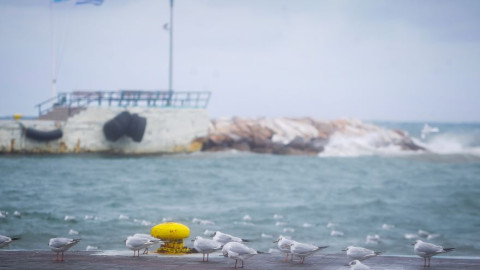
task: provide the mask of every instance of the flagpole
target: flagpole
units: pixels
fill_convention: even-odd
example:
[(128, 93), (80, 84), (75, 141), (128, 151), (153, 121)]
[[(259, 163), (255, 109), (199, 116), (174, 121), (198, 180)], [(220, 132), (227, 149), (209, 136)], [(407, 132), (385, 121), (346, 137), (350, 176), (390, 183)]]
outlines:
[(171, 92), (173, 91), (172, 86), (173, 66), (173, 4), (174, 0), (170, 0), (170, 21), (169, 30), (170, 38), (169, 57), (169, 91)]
[(51, 65), (52, 71), (51, 92), (51, 96), (54, 97), (57, 95), (56, 86), (56, 61), (55, 42), (56, 38), (54, 10), (54, 2), (53, 0), (49, 0), (50, 2), (50, 17), (51, 37)]

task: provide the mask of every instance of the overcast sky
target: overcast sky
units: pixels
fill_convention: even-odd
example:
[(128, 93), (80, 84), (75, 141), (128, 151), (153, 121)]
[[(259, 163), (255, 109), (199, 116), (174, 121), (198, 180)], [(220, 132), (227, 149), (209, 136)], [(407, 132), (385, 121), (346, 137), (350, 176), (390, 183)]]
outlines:
[[(209, 90), (213, 93), (209, 107), (211, 117), (232, 116), (250, 117), (263, 116), (308, 116), (329, 119), (351, 117), (366, 120), (420, 121), (480, 121), (480, 1), (405, 0), (385, 1), (227, 0), (176, 0), (174, 10), (174, 90)], [(168, 88), (168, 32), (162, 28), (169, 19), (169, 0), (105, 0), (102, 6), (87, 5), (75, 6), (73, 0), (56, 4), (51, 13), (49, 0), (0, 0), (0, 116), (16, 113), (36, 115), (35, 104), (50, 97), (51, 65), (51, 15), (55, 24), (59, 92), (70, 92), (77, 89), (107, 90), (134, 89), (156, 90)]]

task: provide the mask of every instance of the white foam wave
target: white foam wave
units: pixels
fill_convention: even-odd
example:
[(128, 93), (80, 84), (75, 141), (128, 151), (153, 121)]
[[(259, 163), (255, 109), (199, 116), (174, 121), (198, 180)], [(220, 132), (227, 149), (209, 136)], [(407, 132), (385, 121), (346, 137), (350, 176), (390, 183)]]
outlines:
[(480, 137), (473, 134), (465, 134), (447, 133), (434, 135), (425, 142), (414, 140), (417, 144), (421, 145), (430, 151), (437, 154), (460, 154), (480, 156), (480, 146), (478, 145)]
[[(384, 155), (388, 156), (397, 155), (410, 155), (427, 154), (450, 155), (452, 154), (480, 156), (480, 135), (473, 133), (443, 133), (430, 136), (427, 141), (412, 137), (404, 136), (392, 130), (379, 129), (377, 130), (371, 130), (367, 132), (343, 133), (338, 132), (332, 135), (323, 152), (318, 155), (321, 157), (353, 157), (375, 155)], [(417, 145), (426, 149), (426, 151), (414, 151), (403, 148), (402, 143), (406, 138), (410, 140)]]
[(395, 155), (404, 154), (408, 151), (403, 150), (399, 143), (402, 139), (400, 135), (392, 131), (384, 130), (380, 130), (376, 131), (373, 131), (360, 134), (352, 134), (336, 133), (331, 136), (329, 141), (324, 150), (318, 155), (322, 157), (354, 157), (370, 155)]

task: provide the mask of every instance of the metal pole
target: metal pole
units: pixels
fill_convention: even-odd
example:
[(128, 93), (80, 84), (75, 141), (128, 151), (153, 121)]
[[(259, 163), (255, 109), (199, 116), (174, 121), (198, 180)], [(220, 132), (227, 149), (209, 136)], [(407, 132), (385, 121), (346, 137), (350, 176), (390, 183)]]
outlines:
[(53, 0), (50, 0), (50, 17), (51, 37), (51, 57), (52, 71), (51, 92), (52, 97), (54, 97), (57, 95), (56, 86), (56, 57), (55, 46), (56, 38), (55, 19), (54, 8), (54, 4)]
[(173, 90), (172, 86), (173, 66), (173, 4), (174, 0), (170, 0), (170, 23), (169, 27), (170, 35), (170, 45), (169, 64), (169, 91), (172, 92)]

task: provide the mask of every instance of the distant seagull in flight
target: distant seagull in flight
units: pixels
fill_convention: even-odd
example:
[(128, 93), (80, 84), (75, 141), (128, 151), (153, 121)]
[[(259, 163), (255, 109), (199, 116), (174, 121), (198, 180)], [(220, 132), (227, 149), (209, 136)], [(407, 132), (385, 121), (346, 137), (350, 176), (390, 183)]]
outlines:
[(428, 134), (431, 133), (435, 133), (439, 132), (439, 128), (437, 127), (432, 127), (427, 124), (425, 124), (421, 132), (421, 138), (424, 139), (425, 139)]

